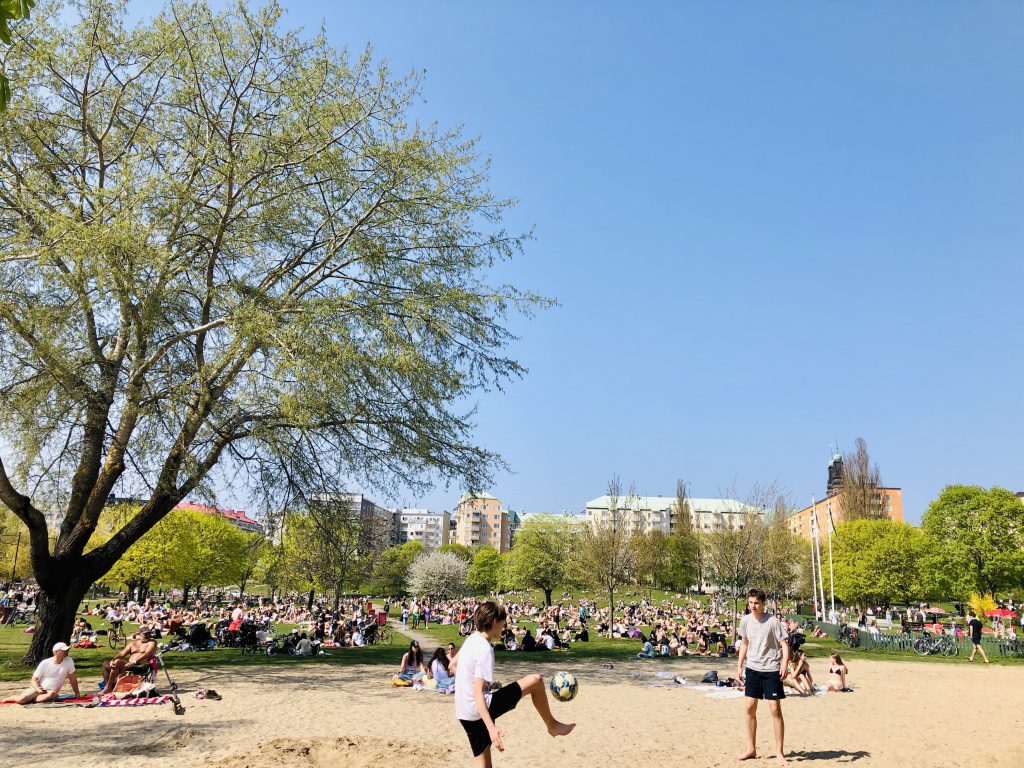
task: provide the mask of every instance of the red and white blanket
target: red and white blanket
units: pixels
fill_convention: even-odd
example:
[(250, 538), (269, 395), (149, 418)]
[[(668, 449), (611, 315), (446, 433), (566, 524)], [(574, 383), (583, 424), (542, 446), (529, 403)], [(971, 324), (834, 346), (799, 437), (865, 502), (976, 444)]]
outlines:
[(135, 698), (117, 699), (112, 696), (101, 698), (100, 706), (106, 707), (111, 706), (138, 706), (154, 704), (162, 704), (172, 701), (172, 696), (166, 695), (144, 698)]

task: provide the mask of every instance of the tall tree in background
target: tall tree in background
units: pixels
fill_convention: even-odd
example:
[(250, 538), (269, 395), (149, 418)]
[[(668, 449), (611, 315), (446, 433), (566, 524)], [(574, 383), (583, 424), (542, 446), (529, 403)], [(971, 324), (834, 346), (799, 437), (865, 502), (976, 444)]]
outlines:
[(529, 517), (518, 531), (513, 545), (504, 564), (501, 582), (504, 586), (511, 589), (532, 588), (544, 591), (545, 605), (550, 606), (554, 589), (568, 582), (567, 563), (579, 537), (576, 527), (563, 517), (552, 515)]
[(862, 610), (873, 604), (883, 604), (895, 601), (907, 602), (927, 597), (920, 564), (927, 550), (928, 542), (923, 532), (907, 524), (877, 519), (861, 519), (842, 523), (837, 528), (833, 544), (833, 556), (836, 595), (846, 604), (855, 604)]
[[(329, 478), (334, 482), (302, 488), (305, 497), (336, 491), (337, 479), (420, 488), (437, 478), (484, 488), (500, 457), (473, 444), (466, 397), (478, 388), (501, 385), (524, 370), (506, 355), (508, 315), (546, 304), (535, 295), (488, 283), (488, 269), (517, 251), (523, 241), (501, 229), (508, 203), (487, 191), (487, 168), (461, 133), (408, 123), (405, 112), (422, 98), (416, 79), (396, 80), (367, 54), (352, 61), (318, 36), (308, 39), (280, 28), (281, 7), (250, 8), (243, 2), (215, 15), (204, 3), (172, 5), (151, 22), (128, 28), (124, 2), (82, 0), (69, 10), (45, 7), (14, 32), (5, 65), (19, 77), (19, 96), (0, 117), (0, 381), (0, 429), (7, 445), (0, 459), (0, 500), (28, 527), (33, 571), (40, 586), (38, 622), (26, 660), (35, 664), (69, 634), (79, 602), (94, 581), (188, 494), (206, 496), (217, 483), (250, 486), (270, 509), (290, 507), (297, 481)], [(101, 546), (85, 551), (114, 488), (148, 501)], [(44, 512), (61, 519), (52, 532)]]
[(676, 498), (672, 515), (674, 523), (667, 542), (669, 578), (675, 588), (687, 591), (691, 585), (696, 585), (698, 593), (703, 593), (704, 575), (704, 546), (702, 533), (693, 526), (692, 511), (686, 492), (686, 483), (680, 478), (676, 486)]
[(842, 498), (843, 520), (848, 521), (863, 519), (879, 519), (887, 517), (882, 497), (880, 492), (881, 482), (880, 471), (877, 464), (872, 464), (865, 442), (862, 437), (856, 437), (855, 451), (844, 455), (842, 473)]
[(453, 599), (465, 596), (468, 589), (468, 579), (469, 563), (454, 553), (436, 551), (422, 554), (410, 565), (408, 588), (411, 594), (446, 599)]
[(997, 592), (1018, 589), (1024, 581), (1024, 506), (1014, 493), (1002, 488), (985, 489), (977, 486), (950, 485), (946, 487), (935, 501), (931, 503), (922, 518), (922, 528), (937, 546), (938, 560), (934, 568), (958, 585), (970, 584), (973, 592), (995, 596)]
[(648, 597), (651, 597), (653, 589), (663, 585), (667, 576), (668, 567), (670, 562), (669, 557), (668, 537), (662, 530), (655, 529), (639, 533), (634, 533), (631, 539), (631, 545), (634, 551), (633, 558), (634, 562), (633, 573), (638, 585), (648, 589)]
[(424, 551), (424, 544), (420, 541), (408, 541), (401, 545), (389, 547), (380, 554), (374, 567), (371, 578), (371, 587), (376, 593), (391, 596), (404, 594), (407, 588), (408, 572), (411, 565)]
[[(581, 536), (580, 544), (574, 562), (584, 580), (594, 586), (606, 590), (609, 600), (609, 638), (611, 636), (615, 613), (614, 595), (617, 588), (630, 580), (635, 564), (635, 551), (631, 542), (631, 532), (627, 522), (628, 511), (623, 505), (621, 482), (617, 475), (608, 482), (608, 511), (605, 519), (586, 528)], [(635, 497), (635, 492), (631, 489), (630, 498)]]
[(499, 574), (502, 564), (501, 557), (496, 548), (489, 546), (480, 546), (475, 551), (467, 575), (467, 582), (471, 590), (478, 594), (487, 594), (497, 589), (499, 581)]

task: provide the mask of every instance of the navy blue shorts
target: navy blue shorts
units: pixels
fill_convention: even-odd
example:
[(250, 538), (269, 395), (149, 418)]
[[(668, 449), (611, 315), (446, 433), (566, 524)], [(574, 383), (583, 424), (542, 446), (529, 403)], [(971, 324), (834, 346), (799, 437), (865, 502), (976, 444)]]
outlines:
[(779, 672), (765, 672), (747, 668), (745, 672), (745, 696), (756, 699), (780, 700), (785, 698), (784, 688)]

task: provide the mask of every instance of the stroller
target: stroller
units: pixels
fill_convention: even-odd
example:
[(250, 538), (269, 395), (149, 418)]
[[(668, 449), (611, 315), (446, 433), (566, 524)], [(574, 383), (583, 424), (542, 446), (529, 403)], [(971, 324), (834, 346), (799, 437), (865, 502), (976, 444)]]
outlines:
[(205, 623), (197, 623), (188, 630), (187, 641), (190, 647), (195, 650), (206, 650), (213, 647), (213, 639)]
[(238, 636), (238, 645), (243, 653), (256, 653), (259, 649), (259, 642), (255, 623), (250, 621), (243, 621), (240, 626)]

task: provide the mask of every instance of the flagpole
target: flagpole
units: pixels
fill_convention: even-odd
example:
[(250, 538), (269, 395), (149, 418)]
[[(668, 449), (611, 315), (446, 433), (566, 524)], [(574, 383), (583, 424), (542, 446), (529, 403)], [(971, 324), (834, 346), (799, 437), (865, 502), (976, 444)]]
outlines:
[(813, 534), (814, 527), (813, 522), (813, 511), (815, 503), (814, 497), (812, 494), (812, 504), (811, 529), (812, 535), (809, 537), (811, 545), (812, 589), (812, 600), (815, 618), (816, 620), (820, 620), (818, 614), (818, 597), (816, 585), (815, 556), (815, 542)]
[(817, 550), (817, 559), (818, 587), (820, 590), (820, 600), (822, 608), (822, 616), (824, 617), (825, 600), (824, 593), (823, 570), (821, 560), (821, 550), (819, 533), (820, 529), (817, 518), (816, 509), (816, 505), (812, 512), (812, 530)]
[(831, 502), (827, 506), (827, 516), (829, 527), (829, 539), (828, 537), (829, 551), (831, 611), (834, 615), (835, 609), (834, 576), (832, 549), (832, 540), (835, 530), (835, 526), (831, 508)]

